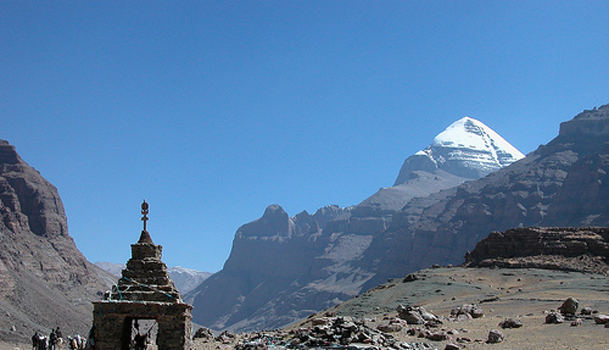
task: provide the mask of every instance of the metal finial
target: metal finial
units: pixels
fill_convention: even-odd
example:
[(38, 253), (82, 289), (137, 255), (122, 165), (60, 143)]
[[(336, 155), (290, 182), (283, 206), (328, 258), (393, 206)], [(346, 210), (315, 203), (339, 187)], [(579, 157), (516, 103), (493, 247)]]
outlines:
[(143, 216), (141, 220), (143, 221), (143, 231), (146, 231), (147, 229), (147, 223), (148, 219), (147, 215), (149, 212), (149, 207), (148, 203), (144, 200), (141, 206), (141, 213)]

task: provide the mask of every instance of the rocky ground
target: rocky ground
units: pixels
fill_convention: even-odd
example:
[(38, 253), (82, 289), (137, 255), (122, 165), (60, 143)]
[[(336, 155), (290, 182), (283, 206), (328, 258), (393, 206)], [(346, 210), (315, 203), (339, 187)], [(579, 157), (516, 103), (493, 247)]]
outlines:
[[(258, 350), (292, 348), (297, 349), (315, 348), (352, 350), (359, 349), (523, 349), (609, 349), (609, 327), (605, 327), (601, 315), (609, 315), (609, 279), (606, 275), (538, 269), (518, 269), (443, 267), (423, 270), (402, 279), (394, 279), (347, 302), (310, 317), (302, 322), (280, 330), (234, 335), (228, 333), (205, 336), (205, 331), (193, 344), (194, 350)], [(570, 297), (578, 300), (578, 307), (573, 316), (567, 315), (562, 323), (547, 323), (546, 321)], [(501, 332), (504, 339), (497, 343), (489, 343), (489, 333), (494, 330)], [(25, 349), (27, 345), (0, 343), (0, 350)], [(518, 328), (502, 328), (499, 324), (512, 317)], [(418, 317), (423, 318), (422, 324), (412, 324)]]
[[(382, 349), (540, 349), (609, 349), (609, 328), (594, 321), (602, 315), (609, 315), (609, 279), (606, 275), (536, 269), (444, 268), (425, 269), (404, 279), (392, 280), (347, 302), (325, 311), (281, 331), (240, 335), (233, 339), (226, 335), (211, 341), (204, 339), (195, 340), (196, 349), (223, 349), (236, 348), (240, 350), (294, 348), (358, 349), (363, 348)], [(554, 312), (560, 314), (559, 309), (570, 296), (579, 302), (574, 315), (566, 317), (562, 323), (547, 323), (546, 319)], [(422, 306), (427, 313), (437, 316), (437, 322), (430, 315), (426, 324), (408, 324), (408, 305), (414, 310)], [(503, 334), (503, 340), (497, 343), (489, 343), (489, 333), (495, 329)], [(455, 314), (466, 305), (475, 305), (471, 310), (478, 318)], [(513, 319), (518, 328), (502, 328), (500, 324), (509, 318)]]

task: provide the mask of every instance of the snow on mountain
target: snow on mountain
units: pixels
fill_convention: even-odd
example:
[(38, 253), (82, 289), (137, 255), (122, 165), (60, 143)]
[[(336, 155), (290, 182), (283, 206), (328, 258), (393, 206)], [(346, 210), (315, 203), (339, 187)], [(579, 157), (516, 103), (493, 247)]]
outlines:
[(410, 199), (417, 197), (423, 197), (441, 190), (454, 187), (466, 181), (477, 179), (511, 164), (525, 156), (489, 127), (477, 120), (469, 117), (464, 117), (452, 124), (433, 139), (431, 145), (406, 159), (393, 186), (381, 189), (358, 205), (354, 212), (356, 216), (364, 217), (390, 215), (393, 211), (401, 209)]
[(394, 185), (399, 185), (414, 177), (412, 171), (423, 170), (434, 173), (437, 169), (443, 170), (450, 174), (468, 179), (476, 179), (509, 165), (520, 159), (524, 158), (523, 154), (488, 126), (473, 118), (465, 117), (455, 122), (435, 137), (431, 145), (408, 158), (405, 162)]
[(94, 264), (103, 270), (117, 277), (121, 277), (121, 272), (127, 267), (124, 264), (107, 262), (95, 262)]
[(202, 282), (210, 276), (212, 275), (212, 273), (195, 270), (177, 266), (168, 268), (168, 272), (171, 278), (182, 295), (187, 293), (195, 288)]
[[(168, 273), (170, 276), (176, 287), (180, 292), (183, 295), (192, 290), (211, 275), (212, 273), (195, 270), (177, 266), (168, 268)], [(95, 265), (117, 277), (121, 277), (121, 272), (125, 269), (125, 265), (120, 263), (100, 262), (96, 262)]]

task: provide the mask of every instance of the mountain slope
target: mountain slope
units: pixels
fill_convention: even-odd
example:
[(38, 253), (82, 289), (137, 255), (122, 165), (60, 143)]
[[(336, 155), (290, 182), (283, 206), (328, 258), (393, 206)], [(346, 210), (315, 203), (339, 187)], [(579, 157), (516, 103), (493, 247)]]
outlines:
[(114, 278), (87, 261), (78, 250), (68, 232), (66, 215), (56, 188), (20, 158), (13, 147), (8, 142), (0, 140), (0, 226), (0, 311), (0, 340), (20, 340), (29, 339), (36, 329), (46, 331), (59, 325), (67, 333), (85, 333), (91, 325), (92, 300), (97, 299), (113, 282)]
[(372, 265), (362, 266), (355, 264), (369, 247), (374, 237), (387, 229), (391, 223), (391, 214), (415, 197), (428, 195), (443, 189), (453, 187), (518, 159), (523, 156), (487, 126), (471, 118), (463, 118), (452, 125), (437, 137), (431, 146), (407, 159), (400, 173), (402, 178), (396, 186), (383, 189), (356, 207), (342, 208), (331, 206), (323, 208), (312, 215), (304, 212), (290, 218), (281, 207), (274, 205), (268, 207), (261, 219), (242, 226), (236, 233), (231, 253), (222, 270), (205, 281), (185, 298), (193, 301), (195, 308), (193, 312), (194, 321), (211, 328), (241, 331), (279, 327), (357, 295), (373, 275)]
[(393, 276), (398, 276), (434, 264), (459, 263), (464, 253), (492, 231), (503, 231), (511, 227), (542, 226), (609, 226), (609, 203), (602, 197), (609, 193), (608, 163), (609, 151), (609, 104), (596, 109), (584, 111), (570, 121), (562, 123), (558, 137), (530, 154), (525, 159), (476, 181), (466, 183), (456, 188), (423, 198), (414, 199), (395, 215), (391, 227), (381, 235), (376, 236), (360, 264), (366, 267), (374, 261), (376, 265), (376, 275), (366, 286), (370, 287)]

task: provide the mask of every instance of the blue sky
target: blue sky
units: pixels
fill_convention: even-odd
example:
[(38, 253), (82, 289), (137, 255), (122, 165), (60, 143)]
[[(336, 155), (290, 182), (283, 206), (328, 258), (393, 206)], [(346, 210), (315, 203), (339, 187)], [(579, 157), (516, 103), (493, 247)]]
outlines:
[(355, 205), (382, 187), (391, 186), (405, 158), (428, 145), (436, 134), (464, 115), (483, 121), (526, 154), (557, 136), (559, 124), (583, 110), (609, 103), (609, 1), (324, 1), (0, 1), (0, 138), (8, 140), (25, 160), (59, 189), (67, 214), (70, 234), (90, 261), (126, 262), (141, 230), (139, 206), (144, 197), (150, 204), (149, 230), (156, 244), (163, 245), (165, 263), (214, 272), (220, 269), (229, 254), (234, 233), (238, 227), (261, 216), (268, 204), (279, 204), (291, 215), (332, 204)]

